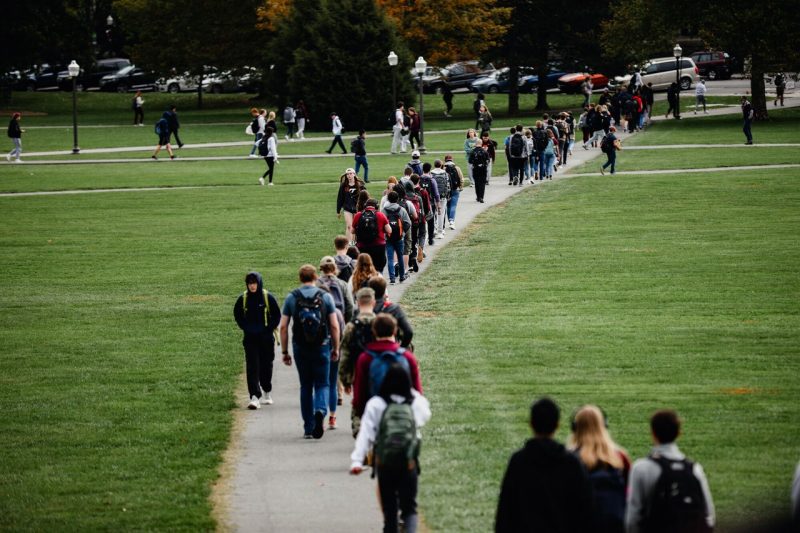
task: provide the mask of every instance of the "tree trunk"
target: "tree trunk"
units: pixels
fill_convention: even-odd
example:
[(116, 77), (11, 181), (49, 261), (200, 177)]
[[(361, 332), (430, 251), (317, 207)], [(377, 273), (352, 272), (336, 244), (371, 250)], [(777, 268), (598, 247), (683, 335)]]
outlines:
[(198, 94), (197, 105), (198, 109), (203, 109), (203, 87), (204, 71), (202, 67), (198, 79), (198, 86), (197, 90)]
[(545, 111), (550, 109), (547, 103), (547, 96), (546, 77), (549, 72), (549, 66), (547, 63), (547, 58), (546, 55), (539, 63), (536, 70), (538, 76), (537, 93), (537, 101), (535, 109), (537, 111)]
[(519, 115), (519, 89), (518, 85), (519, 73), (519, 69), (517, 65), (509, 65), (509, 87), (508, 110), (509, 116), (515, 116)]
[(753, 107), (754, 115), (754, 120), (768, 120), (768, 114), (765, 90), (764, 74), (761, 60), (754, 55), (751, 61), (751, 103)]

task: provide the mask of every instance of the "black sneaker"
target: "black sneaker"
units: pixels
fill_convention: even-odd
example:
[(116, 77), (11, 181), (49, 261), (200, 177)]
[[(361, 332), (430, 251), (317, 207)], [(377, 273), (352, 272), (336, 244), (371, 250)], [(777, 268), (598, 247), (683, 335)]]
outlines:
[(400, 276), (400, 265), (397, 263), (395, 263), (394, 266), (394, 270), (395, 278), (401, 277)]
[(315, 424), (314, 428), (312, 432), (312, 437), (315, 439), (321, 439), (324, 433), (324, 414), (320, 411), (315, 412)]

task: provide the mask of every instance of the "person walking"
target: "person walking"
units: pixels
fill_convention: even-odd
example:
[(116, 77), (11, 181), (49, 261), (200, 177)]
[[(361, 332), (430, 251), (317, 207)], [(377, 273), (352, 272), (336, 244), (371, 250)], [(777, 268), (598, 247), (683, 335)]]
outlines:
[(678, 86), (676, 82), (672, 82), (667, 90), (667, 95), (668, 109), (664, 117), (668, 119), (671, 112), (676, 119), (680, 117), (676, 114), (678, 110)]
[(476, 121), (475, 130), (480, 130), (480, 121), (481, 109), (485, 104), (485, 97), (482, 93), (478, 93), (473, 104), (473, 110), (475, 115)]
[(496, 161), (496, 157), (498, 145), (497, 141), (490, 139), (490, 131), (483, 131), (480, 136), (482, 144), (487, 153), (488, 157), (489, 157), (487, 170), (485, 184), (489, 185), (493, 175), (493, 171)]
[(436, 184), (436, 190), (438, 194), (438, 200), (436, 203), (435, 212), (434, 233), (437, 238), (445, 238), (447, 219), (447, 201), (450, 195), (450, 180), (443, 163), (440, 159), (435, 159), (433, 168), (430, 172), (430, 176)]
[(399, 203), (399, 196), (397, 191), (393, 190), (387, 194), (387, 202), (382, 211), (388, 221), (391, 230), (386, 237), (385, 249), (386, 251), (386, 261), (388, 265), (390, 284), (394, 285), (396, 279), (401, 283), (407, 279), (404, 260), (404, 246), (405, 236), (411, 229), (411, 219), (405, 208), (404, 210)]
[(594, 530), (591, 523), (592, 503), (592, 491), (587, 472), (578, 458), (553, 438), (559, 425), (560, 411), (556, 403), (548, 398), (541, 398), (532, 405), (530, 411), (530, 423), (534, 437), (527, 441), (524, 447), (512, 455), (503, 478), (495, 519), (495, 533), (512, 533), (538, 531), (588, 532)]
[(283, 111), (282, 118), (282, 123), (286, 126), (287, 130), (285, 137), (286, 141), (292, 141), (294, 137), (294, 133), (296, 122), (296, 112), (291, 104), (287, 104)]
[(385, 313), (394, 318), (397, 323), (397, 331), (395, 335), (402, 348), (409, 348), (413, 339), (414, 331), (412, 326), (404, 310), (400, 304), (391, 302), (386, 293), (387, 286), (386, 279), (381, 276), (374, 276), (368, 280), (368, 287), (373, 289), (375, 297), (374, 314)]
[(305, 264), (299, 270), (299, 279), (301, 286), (288, 294), (284, 302), (280, 324), (280, 342), (282, 347), (283, 363), (288, 366), (292, 366), (292, 357), (288, 349), (288, 329), (291, 322), (293, 328), (292, 349), (300, 383), (300, 403), (304, 430), (303, 439), (321, 439), (324, 433), (324, 419), (326, 415), (329, 398), (329, 372), (330, 362), (339, 360), (339, 325), (332, 296), (315, 286), (317, 272), (313, 265)]
[(784, 95), (786, 84), (786, 76), (782, 71), (776, 74), (774, 79), (774, 83), (776, 90), (776, 98), (773, 102), (773, 106), (778, 106), (777, 105), (780, 100), (780, 104), (783, 108), (784, 104)]
[(304, 139), (304, 131), (307, 123), (310, 122), (308, 116), (308, 111), (303, 100), (302, 99), (297, 102), (295, 106), (295, 114), (297, 129), (297, 137), (300, 139)]
[(251, 123), (251, 129), (255, 136), (255, 140), (251, 149), (250, 158), (257, 158), (256, 150), (257, 150), (262, 138), (264, 137), (264, 133), (267, 125), (266, 116), (266, 110), (264, 109), (259, 110), (252, 107), (251, 112), (253, 119)]
[(450, 230), (455, 230), (455, 224), (457, 207), (461, 191), (463, 191), (463, 174), (460, 168), (454, 163), (452, 154), (446, 154), (444, 169), (448, 175), (450, 187), (450, 192), (447, 201), (447, 218)]
[(610, 167), (610, 174), (615, 174), (616, 152), (622, 149), (620, 140), (616, 136), (616, 126), (610, 126), (608, 134), (604, 136), (601, 142), (601, 151), (607, 155), (607, 162), (600, 167), (601, 176), (605, 174), (605, 169)]
[(483, 137), (483, 134), (491, 131), (491, 127), (493, 120), (492, 114), (491, 113), (486, 105), (482, 105), (480, 109), (480, 113), (478, 119), (478, 125), (481, 132), (481, 136)]
[(585, 107), (589, 105), (591, 99), (593, 88), (593, 84), (591, 80), (591, 77), (587, 75), (581, 84), (581, 91), (584, 97), (584, 100), (581, 107)]
[(167, 114), (167, 119), (171, 136), (174, 135), (176, 143), (178, 144), (178, 148), (182, 148), (183, 144), (179, 137), (178, 132), (180, 125), (176, 110), (177, 110), (176, 106), (173, 103), (166, 112)]
[(386, 238), (391, 236), (392, 230), (386, 215), (377, 210), (377, 200), (371, 197), (366, 203), (366, 208), (353, 216), (352, 232), (356, 237), (356, 246), (362, 252), (370, 256), (377, 272), (382, 273), (387, 261), (386, 250)]
[(474, 184), (472, 166), (469, 162), (470, 156), (475, 146), (478, 137), (475, 129), (471, 128), (467, 130), (464, 145), (465, 158), (467, 162), (467, 175), (470, 184)]
[(588, 471), (589, 479), (592, 486), (594, 502), (592, 522), (597, 533), (623, 533), (628, 479), (631, 463), (627, 453), (615, 443), (609, 434), (605, 414), (597, 406), (587, 405), (580, 408), (573, 417), (571, 425), (572, 432), (567, 443), (567, 448), (577, 455)]
[(277, 140), (272, 128), (268, 126), (266, 127), (264, 136), (259, 145), (259, 152), (266, 162), (267, 169), (259, 179), (259, 183), (263, 186), (265, 183), (265, 179), (268, 175), (269, 179), (268, 181), (269, 186), (273, 186), (274, 165), (278, 162)]
[(522, 186), (523, 184), (525, 162), (528, 158), (529, 154), (527, 148), (527, 144), (523, 135), (523, 125), (517, 124), (514, 129), (514, 133), (510, 137), (508, 143), (508, 153), (510, 170), (509, 181), (509, 185), (518, 186)]
[(475, 190), (476, 194), (476, 201), (480, 203), (484, 203), (485, 186), (489, 161), (489, 156), (483, 147), (482, 142), (479, 138), (475, 144), (470, 156), (469, 163), (472, 165)]
[(245, 355), (247, 384), (249, 397), (248, 409), (258, 409), (261, 404), (271, 405), (274, 401), (271, 397), (275, 338), (275, 332), (280, 322), (281, 311), (275, 298), (263, 286), (263, 279), (260, 273), (251, 270), (245, 277), (246, 290), (236, 301), (233, 312), (236, 323), (243, 332), (243, 344)]
[(342, 140), (343, 125), (339, 117), (336, 112), (332, 112), (330, 115), (332, 127), (333, 139), (331, 145), (327, 151), (326, 149), (326, 153), (330, 154), (335, 146), (339, 146), (343, 154), (347, 154), (347, 151)]
[(144, 113), (143, 109), (144, 101), (141, 91), (137, 91), (133, 99), (132, 105), (134, 113), (134, 126), (143, 127)]
[(356, 170), (349, 168), (339, 177), (340, 183), (337, 198), (337, 204), (336, 209), (338, 219), (344, 216), (345, 226), (345, 234), (349, 243), (354, 243), (355, 239), (352, 231), (353, 217), (357, 211), (357, 202), (359, 194), (366, 189), (364, 183), (356, 174)]
[[(352, 394), (352, 389), (357, 359), (364, 350), (367, 343), (371, 342), (374, 338), (371, 328), (371, 324), (375, 317), (373, 309), (375, 305), (374, 289), (365, 287), (358, 290), (355, 295), (356, 309), (352, 320), (348, 322), (341, 337), (339, 369), (339, 380), (343, 387), (343, 392), (348, 395)], [(353, 438), (356, 438), (360, 423), (360, 418), (351, 409), (351, 422)]]
[(354, 154), (355, 162), (355, 172), (357, 175), (362, 165), (364, 169), (364, 183), (369, 183), (368, 174), (369, 176), (369, 167), (367, 157), (366, 146), (365, 142), (366, 138), (366, 134), (364, 129), (360, 129), (358, 135), (351, 143), (351, 149)]
[(552, 180), (554, 165), (558, 158), (558, 141), (555, 136), (555, 135), (551, 129), (547, 129), (546, 133), (548, 137), (548, 142), (543, 152), (544, 166), (544, 178)]
[(365, 409), (351, 458), (350, 474), (359, 475), (364, 469), (363, 464), (369, 450), (374, 448), (379, 495), (384, 519), (384, 533), (394, 533), (398, 532), (398, 509), (402, 519), (405, 533), (416, 533), (418, 522), (416, 499), (419, 473), (420, 429), (431, 418), (430, 403), (418, 392), (412, 388), (407, 372), (400, 365), (392, 365), (387, 372), (378, 394), (369, 400)]
[(448, 84), (442, 84), (442, 95), (443, 101), (446, 107), (444, 114), (445, 118), (450, 118), (453, 106), (453, 94)]
[(650, 418), (650, 427), (654, 445), (648, 457), (636, 460), (631, 470), (625, 518), (626, 533), (634, 533), (700, 531), (712, 531), (715, 524), (715, 511), (707, 479), (700, 464), (689, 460), (678, 448), (675, 442), (680, 434), (681, 422), (676, 412), (671, 410), (659, 410)]
[(20, 112), (13, 113), (7, 129), (7, 135), (12, 141), (14, 148), (6, 155), (6, 159), (10, 162), (13, 158), (15, 163), (22, 163), (21, 157), (22, 149), (21, 137), (25, 130), (20, 127), (21, 114)]
[(696, 102), (695, 105), (694, 113), (696, 116), (699, 105), (702, 105), (704, 114), (708, 114), (706, 107), (706, 101), (705, 97), (707, 90), (703, 79), (701, 77), (697, 83), (695, 89)]
[(151, 158), (155, 160), (159, 160), (157, 156), (161, 149), (165, 147), (171, 159), (175, 159), (175, 156), (170, 143), (170, 136), (171, 138), (168, 119), (168, 113), (164, 112), (161, 118), (155, 125), (155, 132), (159, 138), (158, 144)]
[(411, 145), (411, 149), (414, 150), (421, 145), (420, 136), (420, 131), (421, 123), (420, 116), (413, 106), (408, 108), (408, 122), (409, 140)]
[(407, 143), (406, 141), (407, 131), (404, 124), (405, 116), (403, 102), (398, 102), (395, 112), (395, 118), (393, 126), (391, 149), (390, 150), (392, 154), (403, 153), (407, 152)]
[(752, 105), (749, 101), (746, 96), (741, 96), (741, 108), (743, 116), (743, 131), (747, 140), (745, 144), (748, 145), (753, 145), (753, 139), (751, 130), (751, 126), (754, 115), (754, 111)]

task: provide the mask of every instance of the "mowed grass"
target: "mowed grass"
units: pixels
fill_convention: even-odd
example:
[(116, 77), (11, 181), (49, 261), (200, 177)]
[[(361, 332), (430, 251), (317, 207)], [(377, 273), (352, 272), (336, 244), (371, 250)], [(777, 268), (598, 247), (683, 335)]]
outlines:
[(528, 407), (539, 395), (552, 395), (562, 405), (562, 424), (557, 436), (562, 442), (568, 435), (570, 412), (584, 403), (597, 403), (608, 412), (611, 434), (635, 457), (645, 456), (651, 444), (647, 419), (656, 408), (676, 408), (685, 422), (680, 448), (705, 466), (717, 508), (718, 520), (724, 525), (786, 513), (791, 476), (800, 454), (800, 397), (798, 345), (800, 286), (800, 252), (796, 244), (800, 228), (799, 170), (688, 174), (677, 180), (672, 176), (628, 176), (618, 179), (575, 178), (528, 190), (482, 216), (436, 258), (436, 264), (413, 285), (402, 299), (415, 325), (415, 344), (434, 417), (425, 429), (419, 502), (428, 525), (435, 531), (486, 531), (492, 528), (501, 478), (509, 457), (529, 436)]
[(332, 236), (342, 231), (333, 211), (320, 207), (333, 201), (334, 185), (273, 187), (269, 196), (257, 196), (242, 188), (0, 199), (2, 213), (0, 307), (0, 432), (4, 436), (0, 482), (0, 529), (20, 531), (155, 530), (213, 530), (208, 496), (229, 437), (235, 385), (243, 369), (240, 336), (232, 318), (232, 304), (244, 288), (243, 275), (253, 267), (265, 274), (267, 287), (281, 297), (296, 284), (297, 265), (316, 261), (330, 250)]

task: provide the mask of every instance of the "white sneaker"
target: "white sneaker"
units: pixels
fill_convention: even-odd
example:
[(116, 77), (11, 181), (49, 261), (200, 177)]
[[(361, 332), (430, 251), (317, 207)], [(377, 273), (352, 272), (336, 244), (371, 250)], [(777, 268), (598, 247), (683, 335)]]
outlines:
[(14, 163), (22, 163), (23, 161), (19, 158), (18, 158), (14, 160)]
[(270, 393), (266, 392), (265, 391), (262, 395), (261, 399), (261, 403), (265, 405), (271, 405), (274, 403)]
[(287, 135), (285, 135), (285, 140), (287, 141), (289, 140), (289, 136)]
[(254, 154), (250, 154), (249, 157), (250, 158), (257, 158), (258, 156)]
[(250, 401), (247, 407), (248, 409), (253, 410), (259, 409), (260, 405), (258, 397), (255, 396), (251, 396)]
[(454, 222), (451, 221), (449, 225), (449, 227), (451, 230), (455, 230), (455, 227)]
[(265, 185), (265, 181), (263, 177), (260, 177), (259, 180), (260, 185), (263, 186)]
[(273, 183), (271, 181), (268, 185), (271, 187), (272, 185), (273, 187)]

